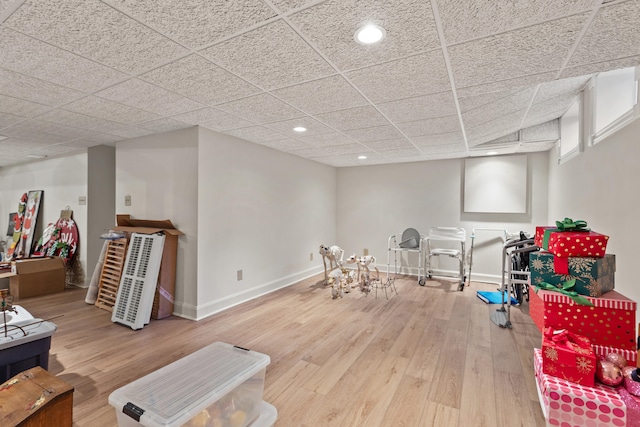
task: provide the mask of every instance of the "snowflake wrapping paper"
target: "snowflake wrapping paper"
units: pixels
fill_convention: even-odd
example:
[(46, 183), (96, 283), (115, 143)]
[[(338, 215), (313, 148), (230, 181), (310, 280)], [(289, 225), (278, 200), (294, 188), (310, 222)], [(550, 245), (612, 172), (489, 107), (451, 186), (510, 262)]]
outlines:
[(543, 335), (542, 345), (543, 365), (543, 373), (561, 378), (585, 386), (593, 387), (595, 382), (596, 362), (596, 358), (591, 346), (589, 339), (580, 335), (574, 334), (566, 330), (556, 330), (548, 327)]
[(587, 387), (546, 374), (542, 371), (543, 357), (541, 349), (534, 349), (534, 363), (536, 379), (536, 384), (539, 394), (541, 407), (547, 421), (547, 426), (576, 427), (625, 427), (627, 423), (627, 408), (615, 389), (598, 383), (591, 387)]
[(575, 286), (571, 289), (582, 295), (594, 297), (599, 297), (615, 288), (615, 272), (616, 268), (615, 255), (611, 254), (607, 254), (603, 258), (585, 257), (574, 257), (568, 258), (568, 274), (557, 274), (554, 269), (554, 255), (548, 252), (532, 252), (530, 255), (529, 267), (531, 272), (531, 283), (534, 285), (544, 282), (554, 285), (559, 285), (569, 280), (576, 279)]
[(536, 291), (533, 285), (530, 289), (529, 314), (542, 333), (547, 326), (557, 329), (567, 329), (577, 334), (587, 337), (592, 344), (636, 351), (636, 302), (615, 291), (610, 291), (598, 298), (586, 297), (594, 306), (586, 306), (577, 304), (567, 296), (557, 292), (541, 290)]

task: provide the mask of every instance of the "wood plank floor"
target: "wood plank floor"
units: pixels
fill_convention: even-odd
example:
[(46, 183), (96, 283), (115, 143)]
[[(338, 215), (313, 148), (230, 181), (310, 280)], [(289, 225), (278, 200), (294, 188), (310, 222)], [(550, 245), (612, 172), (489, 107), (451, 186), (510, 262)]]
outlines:
[(63, 293), (18, 301), (36, 317), (47, 318), (63, 315), (52, 321), (59, 326), (52, 340), (49, 370), (74, 387), (74, 427), (117, 426), (115, 409), (107, 403), (110, 392), (128, 383), (215, 341), (231, 343), (269, 355), (272, 363), (267, 367), (264, 399), (278, 409), (277, 427), (358, 426), (437, 426), (442, 427), (491, 426), (504, 427), (545, 425), (534, 383), (533, 348), (540, 346), (541, 335), (527, 314), (527, 304), (512, 310), (513, 329), (502, 329), (490, 321), (490, 314), (498, 306), (485, 304), (475, 296), (476, 290), (497, 290), (494, 284), (473, 283), (462, 292), (456, 291), (457, 283), (445, 280), (430, 280), (425, 287), (418, 286), (415, 277), (401, 277), (396, 280), (398, 294), (385, 299), (384, 294), (365, 296), (355, 290), (341, 299), (331, 300), (330, 290), (322, 287), (319, 275), (197, 322), (174, 317), (153, 321), (138, 332), (111, 322), (110, 313), (84, 302), (86, 289), (68, 289)]

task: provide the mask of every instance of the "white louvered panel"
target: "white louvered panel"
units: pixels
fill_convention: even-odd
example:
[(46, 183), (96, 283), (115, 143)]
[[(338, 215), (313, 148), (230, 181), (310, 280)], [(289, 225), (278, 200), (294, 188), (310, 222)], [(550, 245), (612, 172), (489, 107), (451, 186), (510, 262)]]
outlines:
[(152, 235), (133, 233), (130, 239), (125, 266), (112, 315), (112, 321), (129, 326), (134, 330), (141, 329), (144, 325), (149, 323), (152, 309), (154, 296), (156, 288), (164, 244), (164, 235)]

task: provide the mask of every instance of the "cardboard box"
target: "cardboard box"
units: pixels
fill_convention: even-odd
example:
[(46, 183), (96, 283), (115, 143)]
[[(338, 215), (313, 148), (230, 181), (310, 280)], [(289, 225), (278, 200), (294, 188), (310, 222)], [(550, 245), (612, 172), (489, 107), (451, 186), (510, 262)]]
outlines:
[(8, 276), (10, 280), (9, 285), (10, 293), (16, 300), (21, 299), (61, 292), (65, 291), (66, 275), (65, 265), (62, 258), (58, 257), (48, 257), (46, 258), (35, 258), (12, 261), (11, 268), (11, 273), (5, 273), (4, 276)]
[(597, 383), (592, 387), (587, 387), (546, 374), (542, 372), (543, 358), (541, 349), (534, 349), (534, 364), (537, 390), (539, 395), (541, 408), (547, 422), (547, 426), (553, 426), (582, 427), (592, 425), (602, 425), (623, 427), (627, 426), (627, 407), (614, 388)]
[(148, 234), (163, 233), (165, 238), (159, 276), (154, 299), (151, 317), (154, 319), (161, 319), (172, 315), (174, 306), (174, 299), (178, 244), (178, 237), (185, 234), (176, 229), (170, 220), (150, 220), (134, 219), (127, 215), (117, 215), (117, 225), (114, 230), (124, 232), (128, 234), (134, 233)]
[(577, 304), (567, 296), (558, 292), (541, 290), (535, 291), (535, 287), (531, 285), (530, 290), (529, 312), (532, 319), (542, 333), (547, 326), (559, 329), (566, 329), (589, 338), (592, 344), (618, 348), (632, 351), (636, 350), (636, 302), (615, 291), (611, 291), (598, 298), (586, 297), (594, 306), (588, 306)]
[(574, 257), (568, 258), (568, 274), (557, 274), (554, 270), (554, 255), (548, 252), (531, 252), (529, 260), (529, 266), (531, 273), (531, 284), (535, 285), (544, 282), (554, 285), (559, 285), (571, 279), (576, 279), (573, 290), (582, 295), (594, 297), (600, 297), (605, 293), (614, 289), (615, 285), (614, 277), (616, 268), (615, 259), (615, 255), (609, 253), (602, 258), (588, 257)]

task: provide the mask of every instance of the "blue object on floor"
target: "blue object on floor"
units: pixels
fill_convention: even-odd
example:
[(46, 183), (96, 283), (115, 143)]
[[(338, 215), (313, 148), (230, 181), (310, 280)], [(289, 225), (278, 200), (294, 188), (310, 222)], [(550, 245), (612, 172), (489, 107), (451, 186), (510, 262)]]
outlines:
[[(477, 291), (477, 297), (484, 301), (485, 303), (490, 304), (502, 304), (503, 300), (502, 293), (497, 291), (493, 292), (489, 291)], [(518, 301), (515, 298), (511, 297), (511, 305), (518, 305)], [(507, 300), (505, 296), (504, 301), (507, 304)]]

